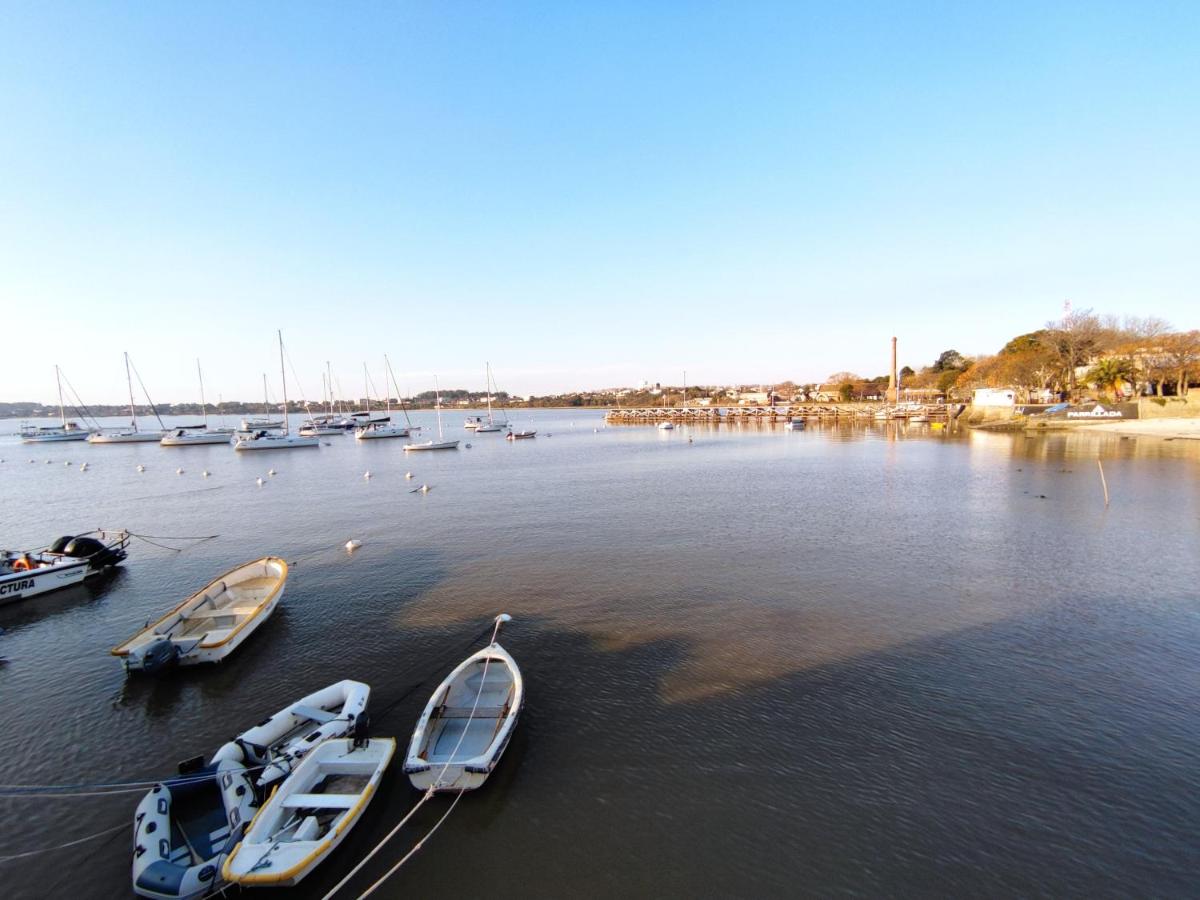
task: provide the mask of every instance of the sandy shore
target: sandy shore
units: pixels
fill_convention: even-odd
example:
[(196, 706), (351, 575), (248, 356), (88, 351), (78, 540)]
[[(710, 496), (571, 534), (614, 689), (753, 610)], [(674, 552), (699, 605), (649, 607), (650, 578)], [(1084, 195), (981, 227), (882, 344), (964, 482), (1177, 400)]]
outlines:
[(1093, 431), (1126, 435), (1147, 436), (1177, 439), (1189, 439), (1200, 440), (1200, 418), (1163, 418), (1155, 419), (1117, 421), (1086, 426), (1089, 431)]

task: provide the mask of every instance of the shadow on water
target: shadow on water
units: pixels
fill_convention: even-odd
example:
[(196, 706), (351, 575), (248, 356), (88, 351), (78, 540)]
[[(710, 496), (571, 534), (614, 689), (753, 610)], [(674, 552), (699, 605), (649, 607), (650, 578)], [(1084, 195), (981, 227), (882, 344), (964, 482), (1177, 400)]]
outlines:
[(127, 576), (122, 567), (116, 567), (100, 573), (78, 584), (46, 594), (0, 606), (0, 627), (15, 631), (74, 611), (82, 605), (105, 599), (118, 587)]

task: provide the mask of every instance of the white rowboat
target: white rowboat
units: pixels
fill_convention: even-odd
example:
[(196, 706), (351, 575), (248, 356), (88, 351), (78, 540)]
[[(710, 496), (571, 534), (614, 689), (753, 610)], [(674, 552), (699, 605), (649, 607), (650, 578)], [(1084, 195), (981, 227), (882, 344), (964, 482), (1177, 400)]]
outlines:
[(226, 880), (248, 886), (291, 886), (300, 882), (337, 847), (360, 818), (373, 797), (397, 746), (393, 738), (372, 739), (361, 743), (349, 738), (327, 740), (312, 751), (256, 814), (243, 839), (224, 862), (221, 873)]
[(405, 763), (405, 772), (418, 790), (452, 791), (471, 790), (482, 786), (497, 764), (508, 744), (524, 701), (523, 679), (515, 660), (494, 640), (489, 646), (469, 657), (453, 670), (434, 693), (424, 710), (410, 742)]
[(269, 618), (282, 598), (288, 573), (287, 561), (277, 557), (265, 557), (232, 569), (186, 599), (170, 612), (109, 652), (113, 655), (122, 658), (127, 671), (153, 674), (175, 663), (186, 665), (221, 661), (235, 650)]

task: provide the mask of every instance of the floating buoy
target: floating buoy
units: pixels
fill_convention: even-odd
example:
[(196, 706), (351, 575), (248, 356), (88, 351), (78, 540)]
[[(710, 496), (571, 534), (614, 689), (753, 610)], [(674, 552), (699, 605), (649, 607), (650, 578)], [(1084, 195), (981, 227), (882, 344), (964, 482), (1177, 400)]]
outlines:
[(32, 464), (36, 462), (35, 459), (31, 458), (27, 461)]
[(404, 476), (406, 480), (410, 480), (414, 477), (412, 472), (410, 471), (405, 473), (405, 476)]
[(264, 481), (262, 477), (258, 477), (256, 480), (256, 484), (261, 487), (264, 483)]
[(471, 449), (472, 446), (469, 442), (465, 444), (465, 449)]
[(136, 471), (140, 473), (145, 471), (145, 466), (141, 464), (140, 464), (136, 466)]
[(203, 470), (201, 474), (205, 478), (209, 477), (211, 473), (207, 470)]
[(272, 476), (272, 477), (277, 474), (276, 472), (273, 468), (268, 470), (268, 476)]
[(356, 539), (351, 539), (345, 543), (345, 548), (348, 552), (352, 552), (362, 546), (362, 542)]
[(88, 467), (88, 462), (83, 462), (80, 467), (80, 471), (87, 471)]
[(184, 469), (181, 467), (176, 469), (176, 475), (180, 475), (184, 474)]
[(420, 492), (424, 494), (427, 493), (431, 490), (430, 486), (424, 484), (419, 488)]
[(364, 472), (363, 479), (368, 480), (372, 477), (372, 473), (368, 470), (368, 471)]
[(71, 462), (69, 461), (64, 461), (64, 465), (65, 467), (69, 467), (71, 464)]
[(52, 460), (48, 459), (46, 459), (45, 462), (45, 464), (51, 464)]

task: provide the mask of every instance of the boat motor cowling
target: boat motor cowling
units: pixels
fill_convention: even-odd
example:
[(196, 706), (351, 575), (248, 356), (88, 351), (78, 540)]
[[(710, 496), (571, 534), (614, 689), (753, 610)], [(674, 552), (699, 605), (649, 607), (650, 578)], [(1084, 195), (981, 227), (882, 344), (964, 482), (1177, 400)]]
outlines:
[(79, 558), (88, 558), (107, 549), (101, 541), (87, 537), (75, 537), (66, 544), (61, 552), (68, 556)]
[(75, 538), (74, 536), (69, 535), (58, 538), (48, 549), (51, 553), (64, 553), (65, 549)]
[(139, 648), (130, 651), (126, 661), (127, 668), (131, 671), (139, 671), (148, 674), (155, 674), (173, 665), (178, 659), (179, 649), (169, 638), (161, 637)]

